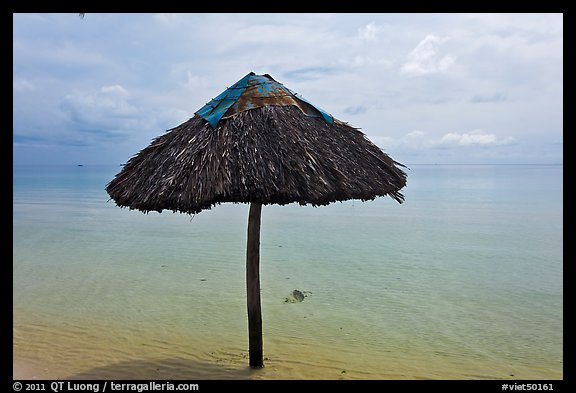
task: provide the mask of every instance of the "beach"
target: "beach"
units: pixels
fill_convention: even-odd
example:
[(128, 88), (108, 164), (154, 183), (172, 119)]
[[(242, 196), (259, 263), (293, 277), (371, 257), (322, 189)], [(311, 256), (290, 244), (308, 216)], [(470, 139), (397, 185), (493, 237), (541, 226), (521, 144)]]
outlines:
[[(552, 369), (537, 369), (527, 366), (486, 362), (481, 367), (477, 361), (461, 364), (447, 354), (442, 356), (423, 353), (399, 358), (395, 355), (389, 358), (368, 353), (362, 356), (354, 352), (331, 351), (319, 345), (310, 345), (293, 340), (276, 340), (265, 337), (265, 368), (252, 370), (248, 365), (247, 352), (244, 348), (212, 345), (186, 345), (174, 353), (174, 349), (154, 345), (153, 341), (140, 343), (140, 348), (123, 349), (127, 352), (124, 356), (115, 355), (114, 360), (110, 360), (110, 353), (119, 348), (105, 348), (101, 342), (75, 347), (61, 347), (62, 354), (55, 354), (47, 359), (44, 354), (32, 359), (13, 360), (13, 378), (25, 380), (120, 380), (233, 380), (237, 379), (306, 380), (447, 380), (523, 380), (527, 379), (550, 380), (562, 379), (562, 373)], [(452, 371), (446, 370), (446, 362), (452, 363)], [(76, 360), (72, 365), (68, 359), (73, 355)], [(82, 353), (90, 354), (89, 359), (83, 359)]]

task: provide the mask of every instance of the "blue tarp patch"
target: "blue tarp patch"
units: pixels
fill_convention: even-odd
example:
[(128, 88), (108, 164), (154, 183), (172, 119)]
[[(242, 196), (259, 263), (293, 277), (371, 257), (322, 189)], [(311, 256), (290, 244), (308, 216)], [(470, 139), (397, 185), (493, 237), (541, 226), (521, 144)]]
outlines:
[(282, 85), (267, 74), (261, 75), (257, 75), (251, 72), (212, 100), (195, 113), (202, 117), (210, 123), (212, 127), (216, 127), (218, 123), (222, 118), (226, 118), (242, 111), (253, 109), (267, 105), (292, 105), (297, 106), (305, 115), (313, 117), (321, 117), (330, 125), (333, 121), (333, 117), (328, 113)]

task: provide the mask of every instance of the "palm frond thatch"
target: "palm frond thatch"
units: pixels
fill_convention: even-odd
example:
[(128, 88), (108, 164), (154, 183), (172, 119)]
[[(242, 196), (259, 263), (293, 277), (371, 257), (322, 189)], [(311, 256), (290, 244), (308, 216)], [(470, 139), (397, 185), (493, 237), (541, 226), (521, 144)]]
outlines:
[(106, 190), (117, 205), (146, 212), (168, 210), (192, 214), (224, 202), (274, 204), (284, 205), (294, 202), (316, 206), (352, 199), (368, 200), (387, 195), (402, 203), (405, 197), (398, 191), (406, 185), (406, 173), (397, 167), (402, 165), (395, 161), (365, 137), (361, 131), (336, 119), (331, 125), (321, 119), (307, 116), (294, 106), (265, 106), (237, 113), (221, 122), (214, 128), (204, 119), (197, 115), (153, 140), (150, 145), (131, 158), (111, 182), (106, 186)]

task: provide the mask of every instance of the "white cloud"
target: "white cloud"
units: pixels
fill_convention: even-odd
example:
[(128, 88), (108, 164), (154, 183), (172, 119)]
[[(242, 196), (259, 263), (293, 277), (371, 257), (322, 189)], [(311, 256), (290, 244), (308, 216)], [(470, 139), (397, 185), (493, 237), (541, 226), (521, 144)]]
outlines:
[(126, 89), (119, 85), (112, 85), (110, 86), (103, 86), (100, 90), (101, 93), (105, 95), (111, 96), (115, 96), (119, 97), (120, 96), (124, 96), (124, 97), (128, 96), (128, 92)]
[(184, 83), (185, 88), (189, 90), (194, 91), (200, 89), (206, 89), (209, 85), (208, 81), (203, 77), (196, 75), (192, 74), (189, 70), (186, 73), (186, 80)]
[(413, 131), (406, 134), (400, 141), (400, 146), (408, 146), (413, 149), (422, 149), (426, 148), (429, 144), (425, 137), (425, 133), (422, 131), (416, 130), (418, 131)]
[(165, 130), (179, 125), (190, 117), (190, 113), (172, 106), (160, 105), (154, 108), (150, 108), (148, 103), (137, 99), (123, 86), (117, 84), (103, 86), (97, 90), (89, 91), (75, 91), (65, 96), (60, 105), (61, 112), (67, 117), (68, 123), (72, 125), (72, 132), (76, 135), (81, 133), (100, 140), (111, 138), (115, 141), (127, 138), (133, 135), (149, 137), (161, 134)]
[(378, 39), (378, 35), (382, 30), (382, 28), (374, 23), (375, 22), (371, 22), (366, 25), (358, 29), (358, 36), (362, 41), (371, 42), (375, 41)]
[(389, 68), (393, 65), (392, 61), (384, 57), (376, 58), (370, 55), (357, 55), (347, 58), (341, 58), (339, 61), (340, 64), (354, 68), (357, 67), (372, 66), (372, 65), (384, 68), (385, 69)]
[(154, 17), (160, 24), (165, 26), (168, 27), (175, 27), (179, 25), (183, 20), (183, 15), (182, 15), (175, 13), (159, 13), (154, 15)]
[(439, 138), (427, 135), (424, 131), (417, 130), (408, 133), (399, 138), (384, 137), (378, 136), (368, 138), (381, 147), (387, 149), (391, 148), (412, 151), (419, 150), (455, 148), (454, 149), (472, 146), (489, 146), (508, 145), (516, 143), (516, 139), (512, 137), (499, 138), (494, 133), (487, 133), (481, 130), (476, 130), (462, 133), (454, 132), (447, 133)]
[(128, 129), (132, 127), (141, 113), (140, 109), (131, 102), (129, 93), (125, 88), (120, 85), (102, 86), (99, 90), (88, 92), (76, 91), (66, 95), (61, 105), (61, 107), (70, 117), (73, 122), (80, 124), (87, 129), (95, 129), (103, 131), (115, 131)]
[(469, 102), (476, 103), (492, 103), (505, 102), (508, 98), (506, 93), (500, 92), (495, 92), (497, 93), (483, 95), (481, 94), (475, 94), (469, 101)]
[(370, 136), (369, 139), (382, 148), (387, 150), (390, 149), (415, 150), (423, 150), (429, 148), (433, 144), (426, 136), (425, 132), (418, 130), (407, 133), (407, 134), (399, 138), (395, 138), (382, 136)]
[(33, 83), (28, 80), (24, 78), (18, 77), (14, 77), (13, 80), (13, 90), (19, 92), (32, 91), (36, 90), (36, 87)]
[[(107, 58), (100, 53), (83, 47), (75, 43), (65, 42), (61, 46), (47, 47), (33, 46), (29, 42), (24, 45), (20, 44), (17, 50), (21, 51), (23, 56), (34, 58), (46, 65), (52, 64), (54, 66), (58, 66), (69, 69), (76, 66), (85, 67), (105, 67), (113, 65), (113, 60)], [(37, 53), (30, 53), (30, 51), (36, 51)]]
[(511, 137), (507, 137), (502, 139), (497, 138), (496, 134), (490, 133), (491, 134), (486, 133), (481, 130), (473, 130), (475, 131), (461, 133), (453, 132), (445, 134), (439, 141), (435, 142), (435, 145), (440, 146), (460, 146), (483, 145), (505, 145), (514, 143), (515, 139)]
[(400, 73), (405, 75), (416, 76), (445, 72), (451, 67), (455, 60), (454, 56), (448, 55), (441, 56), (438, 52), (438, 47), (448, 39), (447, 37), (442, 38), (429, 34), (407, 55), (408, 61), (401, 66)]

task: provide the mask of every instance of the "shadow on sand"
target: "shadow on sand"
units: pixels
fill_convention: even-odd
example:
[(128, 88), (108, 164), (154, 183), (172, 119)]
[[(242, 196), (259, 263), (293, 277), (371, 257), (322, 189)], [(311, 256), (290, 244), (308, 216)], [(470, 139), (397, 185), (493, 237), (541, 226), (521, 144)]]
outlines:
[(86, 370), (66, 378), (64, 380), (178, 380), (236, 380), (257, 378), (258, 374), (263, 370), (251, 369), (249, 366), (238, 368), (227, 367), (222, 365), (190, 359), (176, 358), (167, 358), (169, 359), (147, 360), (134, 360), (115, 363)]

